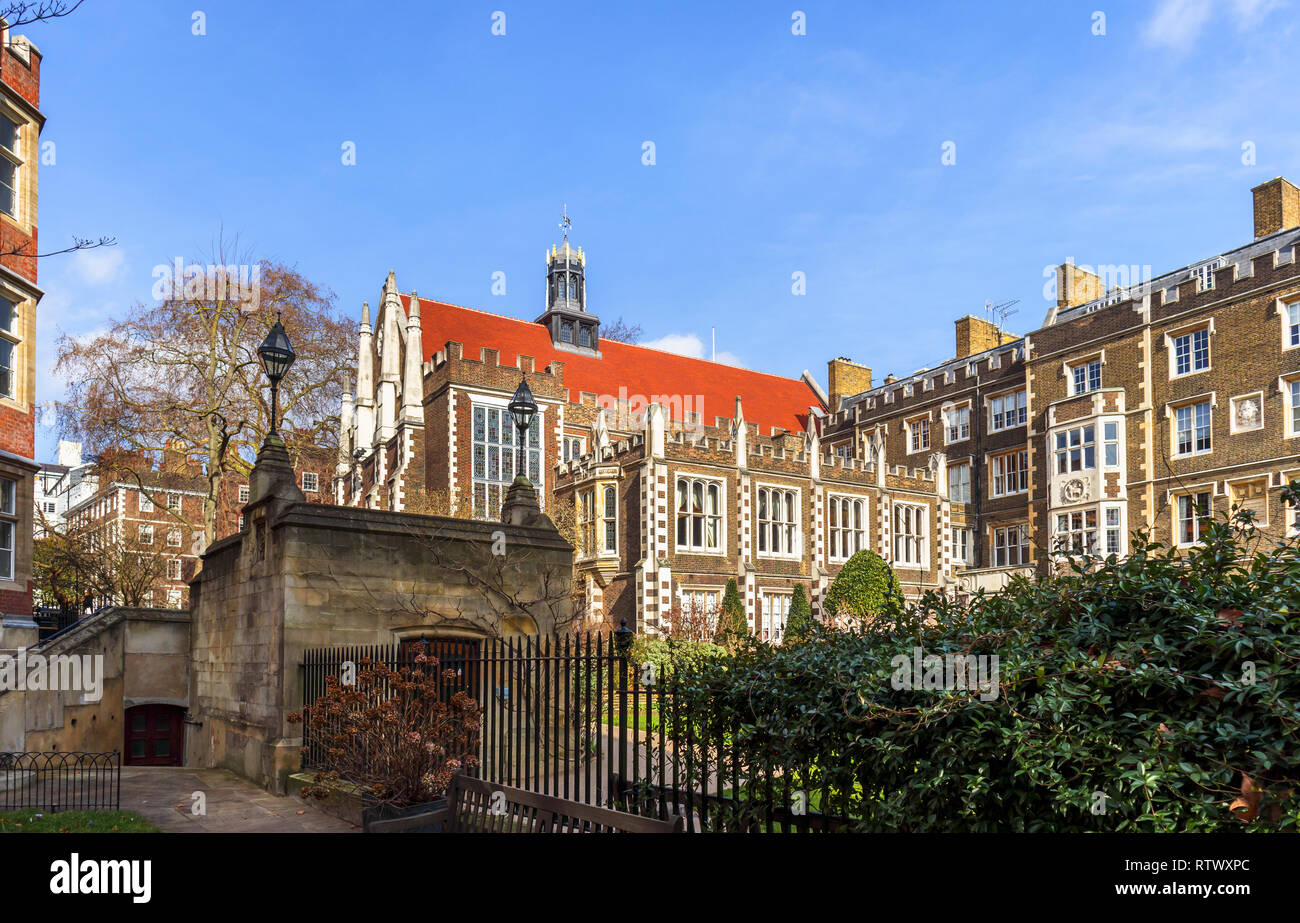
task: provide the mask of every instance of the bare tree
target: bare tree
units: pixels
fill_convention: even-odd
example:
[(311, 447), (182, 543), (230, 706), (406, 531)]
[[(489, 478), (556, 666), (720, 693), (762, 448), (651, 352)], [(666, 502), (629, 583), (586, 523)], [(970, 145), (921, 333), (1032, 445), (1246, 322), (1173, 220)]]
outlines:
[(85, 0), (40, 0), (40, 2), (20, 2), (16, 0), (0, 7), (0, 18), (12, 29), (40, 21), (46, 21), (64, 17), (77, 10)]
[(281, 420), (291, 442), (334, 445), (342, 376), (354, 352), (350, 325), (336, 311), (334, 293), (316, 285), (288, 266), (260, 261), (252, 311), (246, 291), (229, 280), (231, 270), (250, 261), (229, 258), (230, 246), (219, 241), (203, 278), (171, 279), (169, 297), (154, 305), (138, 304), (103, 333), (87, 341), (66, 335), (59, 339), (56, 372), (68, 381), (67, 399), (57, 405), (62, 434), (83, 441), (93, 453), (119, 448), (157, 464), (167, 453), (194, 460), (207, 483), (203, 522), (205, 545), (215, 539), (220, 485), (227, 473), (246, 477), (269, 430), (269, 390), (256, 349), (278, 317), (282, 320), (298, 359), (280, 386)]
[(634, 344), (639, 342), (643, 334), (642, 326), (635, 324), (627, 324), (622, 316), (611, 324), (602, 325), (599, 334), (601, 339)]

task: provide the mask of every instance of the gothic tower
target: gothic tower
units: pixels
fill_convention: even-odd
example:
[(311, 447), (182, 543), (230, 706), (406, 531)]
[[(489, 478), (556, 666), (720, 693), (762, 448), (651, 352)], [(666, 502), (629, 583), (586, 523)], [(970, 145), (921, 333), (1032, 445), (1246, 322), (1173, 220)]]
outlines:
[(561, 226), (564, 230), (564, 241), (558, 246), (553, 246), (546, 256), (547, 268), (546, 309), (536, 321), (549, 329), (554, 347), (562, 350), (599, 356), (599, 318), (587, 310), (587, 292), (585, 282), (585, 256), (580, 247), (575, 250), (570, 247), (567, 236), (570, 225), (566, 209)]

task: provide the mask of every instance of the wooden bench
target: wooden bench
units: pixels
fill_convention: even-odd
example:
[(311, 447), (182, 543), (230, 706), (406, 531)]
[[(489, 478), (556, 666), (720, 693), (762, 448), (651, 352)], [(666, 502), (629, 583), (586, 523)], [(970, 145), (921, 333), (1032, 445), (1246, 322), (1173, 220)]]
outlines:
[(447, 807), (431, 813), (371, 822), (369, 832), (399, 832), (441, 821), (446, 833), (675, 833), (684, 831), (684, 818), (676, 816), (669, 820), (660, 820), (594, 806), (456, 774), (447, 791)]

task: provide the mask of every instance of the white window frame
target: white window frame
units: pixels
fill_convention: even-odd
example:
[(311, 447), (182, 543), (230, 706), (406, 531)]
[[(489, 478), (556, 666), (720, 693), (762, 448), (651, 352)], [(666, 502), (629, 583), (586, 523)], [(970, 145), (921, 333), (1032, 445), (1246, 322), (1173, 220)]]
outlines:
[[(724, 556), (727, 552), (726, 519), (727, 504), (725, 480), (697, 474), (681, 472), (674, 476), (673, 528), (674, 548), (678, 553)], [(694, 485), (698, 482), (701, 486), (702, 506), (698, 513), (691, 507), (691, 500), (694, 494)], [(716, 546), (710, 547), (707, 540), (710, 520), (716, 521)], [(702, 541), (697, 545), (693, 540), (693, 522), (698, 517), (701, 523), (700, 530)], [(717, 506), (715, 511), (709, 511), (709, 486), (716, 487)], [(686, 520), (686, 542), (681, 541), (681, 523)], [(686, 498), (682, 496), (682, 482), (686, 483)]]
[[(902, 502), (895, 502), (892, 506), (892, 516), (893, 562), (896, 567), (923, 570), (928, 568), (929, 562), (930, 509), (928, 505)], [(919, 527), (919, 532), (913, 528), (910, 532), (906, 527)]]
[(1096, 423), (1088, 423), (1054, 431), (1052, 439), (1053, 453), (1053, 472), (1058, 475), (1095, 470), (1097, 466), (1097, 454)]
[[(1214, 318), (1189, 323), (1168, 331), (1164, 335), (1167, 354), (1169, 380), (1185, 378), (1210, 370), (1213, 366), (1213, 353), (1212, 342), (1215, 331)], [(1201, 331), (1205, 332), (1205, 364), (1201, 367), (1196, 366), (1197, 352), (1193, 336)], [(1186, 338), (1188, 342), (1188, 370), (1184, 372), (1178, 371), (1178, 361), (1179, 341)]]
[[(1214, 444), (1213, 435), (1213, 415), (1214, 401), (1212, 397), (1204, 397), (1187, 401), (1171, 407), (1170, 411), (1172, 419), (1171, 434), (1172, 439), (1171, 453), (1174, 458), (1187, 458), (1212, 453)], [(1207, 443), (1206, 448), (1198, 448), (1199, 432), (1202, 426), (1197, 417), (1197, 410), (1200, 406), (1207, 408), (1204, 425)], [(1189, 434), (1189, 451), (1180, 451), (1180, 434), (1185, 431)], [(1190, 425), (1186, 431), (1182, 429), (1180, 416), (1186, 410)]]
[[(1102, 356), (1093, 356), (1086, 359), (1075, 361), (1067, 366), (1070, 392), (1071, 396), (1080, 396), (1100, 390), (1102, 386), (1102, 374), (1104, 362)], [(1083, 380), (1081, 387), (1080, 378), (1081, 371)]]
[[(762, 640), (777, 644), (782, 642), (792, 599), (792, 590), (780, 590), (762, 589), (760, 593), (760, 616), (762, 624)], [(777, 624), (775, 630), (772, 628), (774, 620)]]
[(151, 513), (155, 512), (155, 506), (151, 497), (142, 489), (138, 494), (138, 511), (141, 513)]
[(950, 531), (950, 556), (955, 563), (970, 565), (973, 551), (973, 533), (971, 528), (967, 526), (951, 526)]
[[(1032, 549), (1029, 542), (1028, 525), (1024, 521), (991, 527), (992, 538), (991, 547), (993, 567), (1020, 567), (1032, 564)], [(1011, 530), (1016, 530), (1016, 540), (1014, 545), (1011, 541)], [(1017, 561), (1011, 561), (1013, 548)]]
[(1053, 512), (1053, 553), (1061, 556), (1086, 554), (1091, 555), (1099, 554), (1101, 535), (1101, 524), (1102, 518), (1096, 507)]
[[(972, 473), (973, 467), (970, 462), (960, 462), (948, 466), (948, 498), (951, 503), (970, 503), (972, 498)], [(954, 487), (963, 487), (962, 496), (954, 495)], [(959, 478), (954, 476), (954, 472), (964, 472), (964, 478)]]
[(250, 496), (250, 486), (247, 484), (243, 484), (238, 486), (237, 499), (240, 504), (245, 504), (249, 502)]
[(716, 629), (724, 592), (722, 587), (678, 584), (678, 597), (679, 605), (685, 615), (688, 609), (691, 615), (695, 615), (694, 607), (702, 608), (710, 636)]
[(154, 541), (154, 528), (153, 524), (140, 524), (138, 528), (138, 543), (145, 545), (152, 545)]
[[(1124, 457), (1123, 453), (1124, 441), (1120, 435), (1121, 420), (1116, 419), (1104, 419), (1097, 422), (1101, 432), (1101, 441), (1102, 450), (1099, 456), (1100, 463), (1103, 468), (1109, 470), (1120, 469), (1124, 468)], [(1114, 460), (1111, 460), (1112, 448)]]
[(971, 407), (969, 403), (951, 407), (945, 415), (944, 425), (945, 439), (945, 446), (968, 440), (970, 436), (970, 423)]
[[(785, 559), (802, 557), (802, 504), (801, 489), (790, 485), (767, 483), (755, 485), (754, 498), (754, 547), (756, 556)], [(772, 511), (780, 507), (780, 520), (774, 517)]]
[(929, 415), (912, 418), (906, 421), (907, 433), (908, 455), (928, 451), (931, 444), (931, 423)]
[(1103, 506), (1101, 527), (1103, 547), (1103, 554), (1122, 556), (1126, 553), (1124, 516), (1124, 505), (1107, 504)]
[[(1027, 389), (1022, 388), (988, 397), (989, 432), (999, 432), (1016, 428), (1027, 424)], [(1001, 426), (997, 423), (1000, 416), (1002, 420)]]
[(169, 580), (178, 581), (182, 579), (183, 575), (183, 565), (180, 559), (173, 558), (168, 560), (168, 569), (167, 571)]
[[(304, 492), (311, 493), (319, 493), (319, 477), (317, 472), (312, 472), (304, 471), (301, 475), (301, 488)], [(307, 486), (309, 477), (311, 486)]]
[(0, 213), (6, 214), (16, 222), (23, 222), (22, 209), (22, 192), (24, 177), (25, 163), (21, 155), (26, 131), (28, 127), (27, 120), (7, 105), (2, 105), (0, 109), (1, 114), (15, 125), (15, 146), (12, 150), (0, 144), (0, 156), (13, 165), (14, 169), (13, 194), (14, 201), (12, 213), (0, 208)]
[(9, 389), (7, 393), (0, 386), (0, 397), (17, 402), (23, 393), (21, 385), (23, 380), (22, 359), (23, 361), (22, 338), (20, 334), (22, 313), (26, 300), (7, 288), (0, 286), (0, 297), (12, 305), (12, 314), (8, 325), (0, 324), (0, 343), (8, 346), (10, 354), (8, 370), (9, 374)]
[(1300, 436), (1300, 394), (1300, 373), (1278, 378), (1278, 386), (1282, 396), (1284, 413), (1284, 430), (1285, 438), (1296, 438)]
[(15, 582), (16, 549), (18, 530), (17, 480), (9, 477), (0, 477), (0, 582)]
[[(1173, 511), (1175, 539), (1178, 547), (1191, 547), (1201, 542), (1205, 521), (1213, 516), (1213, 495), (1209, 489), (1195, 489), (1185, 493), (1174, 494)], [(1188, 523), (1184, 515), (1189, 511), (1183, 501), (1192, 500), (1194, 504), (1199, 497), (1204, 497), (1206, 501), (1204, 508), (1198, 515), (1194, 515), (1190, 521), (1195, 537), (1190, 541), (1184, 540), (1184, 525)]]
[[(989, 464), (991, 475), (989, 483), (990, 495), (993, 499), (1027, 493), (1029, 484), (1027, 449), (1022, 448), (990, 455)], [(1014, 490), (1005, 489), (1013, 472), (1018, 478), (1020, 486)], [(1006, 460), (1014, 457), (1020, 464), (1013, 470), (1007, 467)], [(1003, 488), (999, 491), (999, 482)]]
[(166, 543), (168, 547), (181, 547), (183, 538), (181, 528), (170, 528), (167, 534)]
[[(869, 548), (869, 502), (866, 496), (842, 494), (833, 494), (827, 497), (826, 506), (827, 556), (829, 561), (838, 562), (846, 561), (859, 551)], [(844, 521), (846, 513), (852, 514), (854, 522), (846, 526)]]
[(1300, 348), (1300, 297), (1292, 296), (1288, 298), (1278, 298), (1276, 309), (1280, 319), (1282, 351)]
[(605, 555), (617, 555), (618, 549), (618, 494), (617, 487), (612, 484), (606, 484), (601, 487), (601, 547), (600, 554)]

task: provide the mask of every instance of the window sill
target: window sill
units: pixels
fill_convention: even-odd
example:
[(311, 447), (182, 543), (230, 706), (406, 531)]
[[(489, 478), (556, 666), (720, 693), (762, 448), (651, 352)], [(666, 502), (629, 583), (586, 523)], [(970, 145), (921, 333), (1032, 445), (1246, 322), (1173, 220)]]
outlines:
[(1212, 370), (1212, 366), (1207, 368), (1199, 369), (1183, 373), (1171, 373), (1169, 380), (1172, 381), (1185, 379), (1193, 377), (1199, 374), (1203, 374)]

